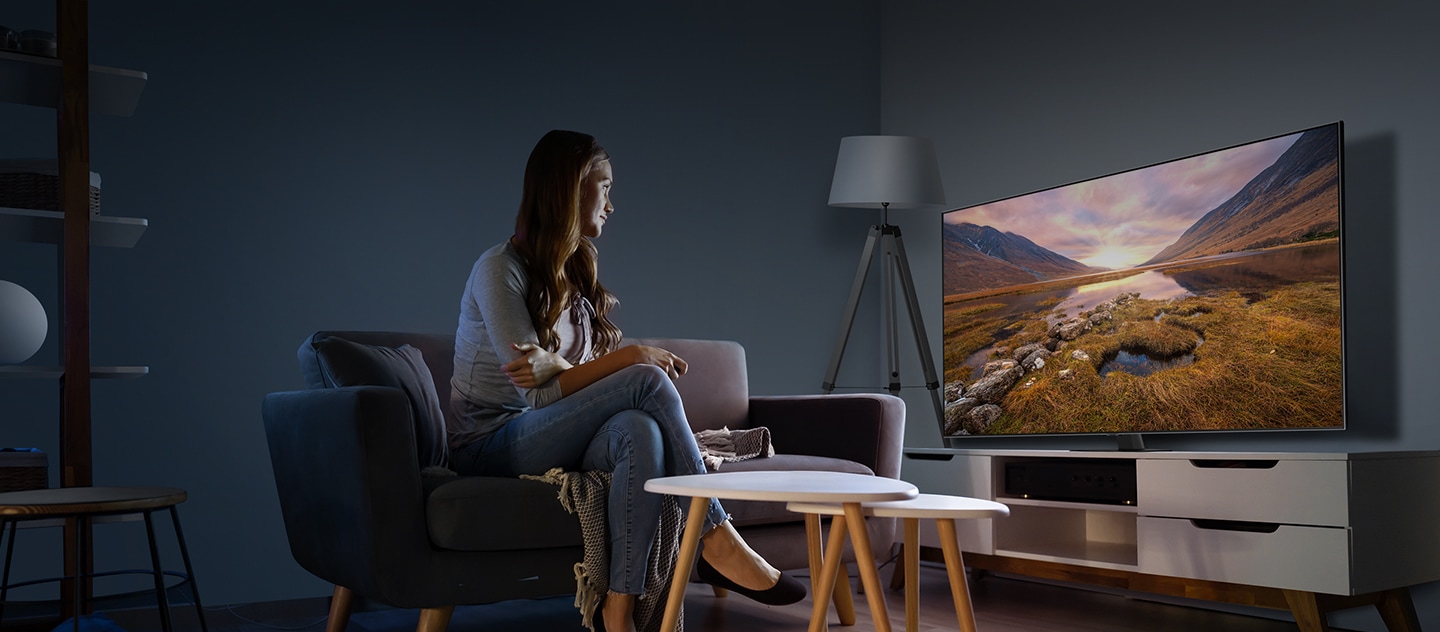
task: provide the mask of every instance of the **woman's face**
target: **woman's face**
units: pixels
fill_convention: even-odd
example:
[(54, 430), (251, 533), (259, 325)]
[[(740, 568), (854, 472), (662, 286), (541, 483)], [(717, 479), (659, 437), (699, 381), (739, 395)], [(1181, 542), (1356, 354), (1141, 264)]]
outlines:
[(585, 237), (594, 238), (600, 236), (604, 224), (614, 208), (610, 201), (610, 191), (613, 179), (612, 167), (609, 160), (601, 160), (591, 169), (581, 185), (580, 216), (582, 233)]

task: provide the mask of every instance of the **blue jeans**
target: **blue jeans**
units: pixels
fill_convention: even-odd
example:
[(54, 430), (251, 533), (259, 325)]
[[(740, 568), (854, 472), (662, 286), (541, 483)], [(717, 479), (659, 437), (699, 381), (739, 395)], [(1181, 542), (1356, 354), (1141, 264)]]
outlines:
[[(497, 476), (539, 475), (557, 466), (569, 471), (600, 470), (613, 473), (607, 508), (610, 545), (610, 590), (624, 594), (642, 594), (644, 586), (646, 562), (658, 528), (662, 497), (643, 490), (646, 480), (663, 476), (698, 474), (706, 471), (674, 385), (664, 371), (653, 365), (631, 365), (543, 408), (530, 409), (505, 423), (496, 432), (451, 452), (451, 465), (459, 474)], [(705, 527), (706, 531), (728, 518), (717, 500), (712, 500)]]

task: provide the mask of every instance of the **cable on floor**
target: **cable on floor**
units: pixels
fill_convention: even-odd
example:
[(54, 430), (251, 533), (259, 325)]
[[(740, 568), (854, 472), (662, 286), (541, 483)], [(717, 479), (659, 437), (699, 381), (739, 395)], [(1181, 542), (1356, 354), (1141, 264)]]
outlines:
[(324, 622), (328, 619), (328, 615), (322, 616), (308, 623), (292, 626), (282, 626), (249, 618), (239, 613), (233, 604), (224, 606), (206, 607), (205, 611), (225, 611), (236, 618), (244, 622), (273, 630), (288, 631), (293, 631), (302, 630), (313, 627)]

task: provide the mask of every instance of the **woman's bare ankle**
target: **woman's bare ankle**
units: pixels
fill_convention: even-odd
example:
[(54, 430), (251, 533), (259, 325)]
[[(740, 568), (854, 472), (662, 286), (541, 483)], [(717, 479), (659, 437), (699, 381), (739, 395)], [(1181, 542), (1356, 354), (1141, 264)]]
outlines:
[(604, 623), (606, 632), (635, 632), (633, 615), (636, 596), (610, 591), (607, 595), (600, 615)]

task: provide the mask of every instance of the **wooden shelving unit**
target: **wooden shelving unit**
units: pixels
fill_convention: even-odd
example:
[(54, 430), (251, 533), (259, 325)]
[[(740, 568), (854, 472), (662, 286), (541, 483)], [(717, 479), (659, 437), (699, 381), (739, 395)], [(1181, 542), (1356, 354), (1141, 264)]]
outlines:
[[(5, 208), (0, 206), (0, 241), (5, 241), (60, 244), (64, 237), (64, 214), (56, 211)], [(90, 246), (127, 248), (134, 247), (148, 226), (148, 221), (141, 218), (102, 216), (91, 217)]]
[(60, 421), (60, 485), (79, 486), (92, 484), (90, 421), (90, 379), (135, 378), (149, 373), (147, 366), (92, 366), (90, 355), (90, 285), (89, 252), (91, 247), (133, 248), (149, 226), (146, 219), (92, 214), (89, 208), (89, 114), (132, 116), (149, 77), (144, 72), (88, 64), (88, 0), (57, 0), (57, 32), (59, 59), (0, 50), (0, 102), (51, 108), (57, 111), (57, 159), (60, 175), (60, 211), (0, 208), (0, 241), (56, 244), (61, 271), (59, 324), (62, 346), (61, 366), (26, 365), (0, 366), (0, 379), (59, 379), (61, 384)]
[[(0, 50), (0, 102), (14, 103), (52, 108), (59, 108), (62, 90), (62, 60)], [(90, 109), (91, 113), (119, 116), (131, 116), (135, 110), (148, 78), (146, 72), (90, 65), (87, 86), (90, 96)]]
[[(90, 114), (130, 116), (135, 110), (148, 78), (145, 72), (89, 65), (88, 38), (88, 0), (56, 0), (57, 59), (0, 50), (0, 102), (50, 108), (57, 112), (56, 141), (60, 192), (59, 211), (0, 208), (0, 241), (56, 244), (61, 273), (58, 317), (62, 359), (60, 366), (21, 365), (0, 367), (0, 379), (51, 379), (59, 381), (59, 475), (61, 487), (93, 486), (91, 431), (91, 379), (139, 377), (149, 372), (146, 366), (92, 366), (90, 338), (90, 248), (94, 246), (133, 248), (149, 223), (139, 218), (92, 215), (89, 204), (90, 142)], [(65, 525), (64, 569), (68, 576), (78, 568), (92, 570), (92, 559), (77, 552), (74, 522)], [(62, 612), (69, 612), (77, 599), (86, 604), (85, 595), (75, 595), (68, 582), (62, 582)]]

